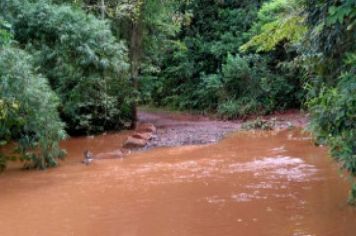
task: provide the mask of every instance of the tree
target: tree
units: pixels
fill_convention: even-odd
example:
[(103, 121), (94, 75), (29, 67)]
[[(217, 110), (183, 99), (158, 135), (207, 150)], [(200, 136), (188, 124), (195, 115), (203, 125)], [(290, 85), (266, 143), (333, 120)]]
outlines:
[(119, 129), (132, 119), (129, 113), (129, 97), (131, 93), (128, 78), (129, 67), (125, 42), (116, 40), (111, 31), (108, 21), (100, 20), (90, 14), (86, 14), (81, 9), (63, 5), (54, 5), (45, 1), (38, 1), (34, 3), (26, 2), (6, 1), (2, 10), (11, 13), (14, 17), (8, 17), (13, 23), (15, 33), (14, 37), (20, 45), (33, 55), (35, 65), (40, 68), (40, 72), (48, 77), (51, 85), (60, 98), (61, 103), (60, 108), (61, 116), (67, 125), (67, 130), (72, 134), (82, 134), (102, 132), (106, 130)]
[[(22, 50), (9, 46), (0, 48), (0, 145), (4, 145), (11, 141), (16, 141), (17, 152), (14, 157), (18, 157), (22, 160), (26, 161), (27, 167), (43, 169), (49, 167), (55, 167), (58, 163), (58, 159), (64, 158), (64, 153), (59, 146), (59, 142), (65, 138), (64, 124), (60, 120), (57, 110), (59, 102), (58, 98), (51, 89), (48, 83), (47, 79), (36, 73), (32, 63), (33, 58)], [(4, 153), (0, 153), (0, 169), (4, 169), (7, 158)]]
[[(139, 0), (135, 1), (121, 1), (116, 7), (116, 16), (117, 22), (127, 30), (128, 34), (121, 34), (129, 43), (129, 50), (131, 70), (131, 78), (133, 86), (138, 91), (140, 71), (143, 69), (143, 61), (148, 59), (149, 62), (151, 60), (146, 57), (152, 56), (157, 57), (150, 49), (155, 44), (163, 44), (167, 37), (174, 35), (178, 32), (180, 26), (180, 22), (177, 18), (177, 10), (180, 2), (172, 0), (159, 1), (159, 0)], [(137, 120), (137, 98), (133, 102), (133, 120), (132, 127), (135, 127)]]
[(37, 73), (32, 64), (33, 58), (26, 52), (12, 45), (12, 28), (10, 24), (2, 19), (0, 19), (0, 146), (4, 146), (11, 141), (16, 141), (16, 146), (15, 153), (0, 153), (0, 171), (4, 170), (10, 155), (15, 155), (11, 158), (19, 159), (26, 162), (26, 167), (42, 169), (49, 167), (53, 167), (58, 164), (58, 160), (63, 158), (65, 153), (59, 146), (59, 142), (65, 138), (66, 134), (64, 130), (64, 125), (61, 121), (57, 110), (59, 102), (58, 98), (51, 89), (46, 78)]
[(177, 10), (180, 5), (180, 1), (174, 0), (105, 0), (101, 0), (91, 1), (83, 0), (80, 4), (83, 8), (95, 12), (103, 18), (106, 17), (112, 20), (114, 24), (112, 27), (116, 33), (117, 37), (124, 39), (128, 42), (129, 51), (130, 74), (132, 86), (135, 91), (131, 100), (132, 106), (132, 118), (133, 116), (132, 129), (135, 125), (137, 120), (137, 104), (139, 100), (138, 95), (139, 78), (146, 63), (150, 63), (150, 56), (157, 57), (157, 53), (152, 53), (151, 49), (155, 43), (161, 45), (167, 37), (176, 34), (180, 27), (180, 19), (177, 15)]

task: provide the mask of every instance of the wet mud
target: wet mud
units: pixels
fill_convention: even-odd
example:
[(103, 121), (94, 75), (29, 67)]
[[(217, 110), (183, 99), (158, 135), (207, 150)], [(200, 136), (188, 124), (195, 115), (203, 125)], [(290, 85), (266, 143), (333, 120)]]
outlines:
[[(151, 123), (157, 127), (157, 133), (144, 149), (150, 149), (154, 147), (170, 147), (186, 145), (192, 145), (211, 144), (220, 141), (225, 135), (240, 129), (244, 121), (240, 120), (228, 121), (218, 120), (203, 116), (180, 113), (156, 112), (149, 112), (139, 111), (140, 123)], [(274, 120), (276, 130), (277, 129), (284, 129), (290, 127), (303, 127), (307, 124), (307, 119), (306, 115), (301, 113), (298, 111), (289, 111), (284, 113), (271, 115), (263, 117), (264, 120)], [(250, 118), (250, 120), (254, 120), (254, 118)]]

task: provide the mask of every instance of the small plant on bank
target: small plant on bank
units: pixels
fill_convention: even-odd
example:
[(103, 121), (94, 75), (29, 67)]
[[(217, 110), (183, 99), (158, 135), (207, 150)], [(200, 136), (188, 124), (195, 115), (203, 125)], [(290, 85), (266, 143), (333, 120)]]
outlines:
[(356, 183), (354, 183), (351, 190), (350, 191), (349, 200), (349, 204), (355, 206), (356, 206)]
[(254, 129), (259, 130), (273, 130), (276, 126), (276, 119), (274, 118), (270, 120), (265, 120), (260, 117), (259, 116), (256, 120), (250, 121), (243, 124), (241, 128), (244, 130), (250, 130)]

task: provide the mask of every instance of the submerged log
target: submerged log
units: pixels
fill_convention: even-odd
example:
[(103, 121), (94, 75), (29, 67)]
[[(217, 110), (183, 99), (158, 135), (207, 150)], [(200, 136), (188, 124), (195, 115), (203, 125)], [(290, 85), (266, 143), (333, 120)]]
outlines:
[(136, 133), (131, 136), (134, 138), (147, 140), (151, 140), (153, 136), (152, 133)]
[(138, 138), (132, 137), (134, 136), (129, 136), (125, 143), (124, 143), (123, 147), (126, 148), (141, 148), (146, 146), (148, 141), (148, 140)]

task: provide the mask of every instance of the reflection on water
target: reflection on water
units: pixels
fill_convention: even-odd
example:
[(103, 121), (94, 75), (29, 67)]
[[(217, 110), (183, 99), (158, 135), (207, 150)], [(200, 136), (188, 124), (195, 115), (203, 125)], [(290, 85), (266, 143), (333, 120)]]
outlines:
[(356, 235), (356, 210), (346, 205), (348, 186), (347, 182), (339, 176), (338, 167), (327, 156), (326, 149), (315, 147), (309, 137), (298, 130), (277, 132), (250, 132), (231, 135), (219, 144), (213, 145), (158, 149), (143, 153), (135, 153), (124, 159), (94, 161), (93, 165), (87, 166), (80, 164), (83, 150), (89, 149), (98, 154), (118, 150), (127, 133), (102, 136), (94, 138), (77, 138), (66, 141), (63, 145), (69, 153), (68, 160), (59, 168), (42, 172), (29, 172), (21, 171), (13, 167), (0, 177), (0, 223), (1, 235), (156, 235), (243, 235), (304, 236), (308, 235), (323, 236)]

